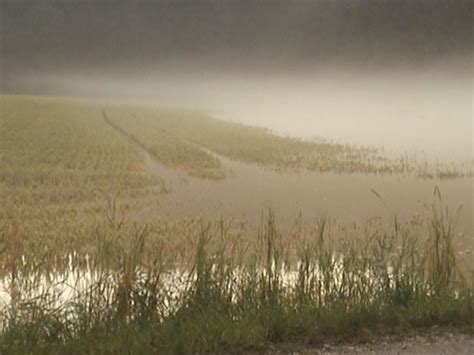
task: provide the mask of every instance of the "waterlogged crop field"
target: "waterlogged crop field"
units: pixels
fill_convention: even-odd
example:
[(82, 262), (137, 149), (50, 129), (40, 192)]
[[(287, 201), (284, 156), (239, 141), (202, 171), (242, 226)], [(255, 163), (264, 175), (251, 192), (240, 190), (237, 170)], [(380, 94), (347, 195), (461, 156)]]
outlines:
[(254, 229), (261, 221), (262, 211), (273, 209), (280, 222), (289, 228), (300, 215), (310, 221), (324, 214), (335, 219), (361, 223), (375, 217), (411, 216), (425, 211), (432, 198), (434, 188), (439, 187), (447, 204), (454, 210), (464, 203), (458, 218), (458, 229), (466, 235), (472, 234), (472, 178), (469, 168), (446, 164), (432, 165), (407, 156), (396, 159), (385, 157), (380, 150), (321, 141), (306, 141), (278, 136), (267, 130), (217, 120), (200, 113), (183, 110), (157, 108), (149, 105), (125, 104), (87, 100), (18, 96), (2, 96), (0, 122), (0, 196), (2, 200), (0, 219), (6, 234), (15, 233), (15, 248), (9, 240), (6, 254), (14, 248), (21, 255), (39, 255), (53, 250), (69, 253), (87, 249), (94, 240), (91, 230), (102, 220), (111, 218), (138, 223), (202, 218), (213, 219), (237, 219)]
[[(120, 338), (139, 327), (142, 334), (141, 352), (219, 352), (225, 347), (238, 349), (279, 341), (291, 341), (299, 336), (316, 343), (326, 336), (356, 334), (362, 323), (365, 332), (376, 332), (378, 326), (388, 327), (460, 324), (472, 328), (473, 180), (471, 167), (444, 163), (434, 164), (417, 160), (415, 156), (386, 157), (381, 149), (323, 141), (307, 141), (279, 136), (267, 130), (218, 120), (201, 113), (143, 105), (87, 100), (3, 95), (0, 99), (0, 299), (2, 310), (2, 350), (25, 352), (43, 343), (42, 351), (69, 351), (71, 344), (66, 339), (85, 339), (101, 334), (106, 340), (104, 349), (121, 349)], [(177, 340), (185, 334), (190, 340), (186, 346)]]

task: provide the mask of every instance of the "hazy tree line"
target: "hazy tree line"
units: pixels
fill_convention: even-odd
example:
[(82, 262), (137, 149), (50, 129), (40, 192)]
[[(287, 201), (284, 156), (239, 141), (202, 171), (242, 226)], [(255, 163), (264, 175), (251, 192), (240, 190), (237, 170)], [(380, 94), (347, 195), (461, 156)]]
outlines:
[(256, 63), (269, 61), (287, 63), (295, 61), (300, 64), (331, 60), (341, 61), (385, 63), (392, 60), (423, 61), (444, 55), (472, 53), (472, 14), (473, 0), (319, 0), (315, 1), (295, 0), (171, 0), (141, 1), (117, 0), (101, 1), (79, 0), (1, 0), (1, 22), (2, 70), (28, 65), (31, 70), (53, 67), (75, 68), (117, 63), (152, 66), (161, 61), (186, 60), (190, 58), (233, 63), (243, 59)]

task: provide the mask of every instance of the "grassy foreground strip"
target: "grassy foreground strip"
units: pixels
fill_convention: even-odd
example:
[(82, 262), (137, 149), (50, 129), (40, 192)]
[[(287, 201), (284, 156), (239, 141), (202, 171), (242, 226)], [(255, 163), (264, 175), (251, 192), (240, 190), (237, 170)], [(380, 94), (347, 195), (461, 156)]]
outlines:
[[(171, 250), (170, 241), (150, 242), (152, 231), (145, 225), (127, 229), (127, 238), (122, 235), (124, 225), (111, 220), (98, 235), (94, 266), (88, 268), (72, 262), (69, 267), (43, 278), (20, 260), (5, 266), (3, 284), (9, 291), (8, 296), (4, 295), (3, 328), (0, 338), (0, 352), (10, 354), (40, 353), (111, 354), (157, 353), (162, 354), (221, 353), (263, 350), (271, 344), (296, 343), (314, 346), (326, 341), (367, 340), (373, 336), (392, 333), (402, 334), (436, 325), (462, 328), (472, 332), (474, 328), (474, 302), (472, 270), (465, 270), (457, 262), (453, 245), (454, 219), (442, 206), (435, 206), (427, 221), (426, 235), (418, 235), (412, 223), (404, 224), (395, 221), (390, 231), (369, 231), (359, 238), (342, 239), (333, 244), (327, 235), (328, 221), (321, 218), (314, 228), (306, 232), (297, 226), (289, 236), (282, 235), (271, 213), (265, 218), (255, 241), (247, 241), (243, 235), (232, 235), (224, 222), (210, 224), (202, 222), (185, 250)], [(65, 297), (66, 286), (75, 291)], [(88, 280), (84, 286), (78, 281)]]

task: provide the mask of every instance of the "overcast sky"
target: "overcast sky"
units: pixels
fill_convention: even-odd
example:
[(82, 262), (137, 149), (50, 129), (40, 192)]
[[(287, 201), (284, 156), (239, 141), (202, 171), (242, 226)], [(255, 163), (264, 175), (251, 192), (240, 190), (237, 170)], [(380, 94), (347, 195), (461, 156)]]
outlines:
[(123, 0), (1, 0), (1, 56), (2, 86), (4, 90), (15, 86), (15, 80), (35, 75), (93, 72), (127, 75), (146, 75), (150, 72), (175, 70), (244, 71), (288, 71), (327, 65), (342, 65), (368, 69), (392, 66), (415, 66), (442, 60), (446, 57), (472, 58), (472, 0), (281, 0), (213, 0), (159, 0), (155, 1)]

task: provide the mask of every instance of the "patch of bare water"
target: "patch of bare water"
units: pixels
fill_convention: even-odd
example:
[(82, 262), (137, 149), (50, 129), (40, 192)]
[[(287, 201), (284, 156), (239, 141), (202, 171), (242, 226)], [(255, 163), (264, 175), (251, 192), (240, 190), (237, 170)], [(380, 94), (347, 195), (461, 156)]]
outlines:
[(389, 218), (396, 216), (406, 217), (425, 212), (434, 200), (434, 189), (438, 186), (442, 195), (443, 203), (454, 212), (461, 207), (458, 220), (459, 232), (473, 236), (473, 178), (466, 178), (435, 180), (393, 175), (314, 173), (310, 172), (298, 173), (284, 173), (227, 159), (214, 153), (221, 161), (227, 170), (232, 172), (229, 177), (221, 181), (206, 180), (185, 176), (181, 173), (171, 173), (147, 155), (147, 170), (155, 176), (165, 175), (168, 180), (173, 181), (173, 190), (171, 194), (160, 196), (156, 203), (151, 202), (142, 212), (152, 217), (155, 213), (163, 217), (222, 217), (241, 218), (258, 224), (262, 211), (273, 208), (279, 221), (290, 224), (300, 212), (307, 220), (322, 215), (352, 221), (359, 221), (374, 217)]

